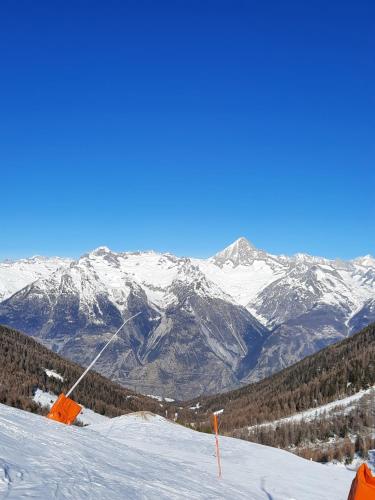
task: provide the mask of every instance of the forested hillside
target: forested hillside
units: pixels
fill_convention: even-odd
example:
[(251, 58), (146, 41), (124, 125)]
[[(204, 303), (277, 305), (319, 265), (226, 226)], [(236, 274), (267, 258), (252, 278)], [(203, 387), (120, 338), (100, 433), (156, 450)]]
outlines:
[(214, 411), (225, 409), (220, 418), (222, 433), (268, 445), (290, 449), (304, 456), (324, 461), (334, 458), (343, 458), (350, 460), (356, 452), (364, 456), (369, 446), (374, 446), (372, 432), (374, 425), (374, 390), (364, 391), (363, 396), (349, 399), (350, 403), (344, 411), (333, 408), (317, 412), (312, 411), (308, 418), (294, 418), (278, 421), (283, 418), (309, 409), (313, 409), (370, 388), (375, 384), (375, 324), (372, 324), (357, 334), (337, 344), (330, 346), (269, 378), (233, 391), (211, 397), (197, 399), (187, 403), (186, 408), (195, 408), (194, 428), (206, 431), (210, 430), (210, 416)]
[[(66, 392), (82, 373), (82, 367), (55, 354), (31, 338), (4, 326), (0, 326), (0, 402), (15, 407), (34, 412), (41, 412), (40, 407), (31, 400), (36, 388), (55, 393)], [(100, 375), (92, 370), (83, 380), (73, 393), (72, 398), (87, 407), (101, 414), (111, 417), (134, 411), (145, 410), (165, 415), (165, 411), (170, 405), (152, 399), (123, 388)], [(46, 369), (55, 371), (63, 377), (63, 381), (53, 377), (48, 377), (45, 371)]]
[(375, 383), (375, 324), (372, 324), (354, 336), (327, 348), (264, 380), (236, 390), (210, 397), (200, 398), (189, 402), (190, 407), (199, 403), (200, 409), (197, 413), (197, 420), (204, 422), (207, 415), (219, 409), (225, 409), (222, 419), (222, 430), (227, 431), (278, 419), (334, 400), (354, 393)]

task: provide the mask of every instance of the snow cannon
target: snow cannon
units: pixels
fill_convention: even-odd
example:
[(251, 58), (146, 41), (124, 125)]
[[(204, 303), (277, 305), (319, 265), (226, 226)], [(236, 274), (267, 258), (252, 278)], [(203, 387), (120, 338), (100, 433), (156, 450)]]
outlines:
[(348, 500), (366, 500), (375, 499), (375, 478), (372, 474), (368, 466), (365, 463), (360, 466), (354, 479), (352, 483), (350, 492), (349, 493)]
[(82, 408), (78, 403), (69, 398), (70, 395), (94, 365), (105, 350), (117, 336), (123, 327), (130, 321), (142, 313), (138, 311), (138, 313), (125, 320), (124, 322), (107, 342), (94, 359), (74, 384), (69, 390), (66, 395), (62, 393), (55, 402), (47, 416), (47, 418), (69, 425), (73, 423), (80, 412), (81, 412)]
[(58, 398), (51, 408), (47, 418), (69, 425), (73, 424), (76, 418), (83, 408), (77, 403), (62, 393)]

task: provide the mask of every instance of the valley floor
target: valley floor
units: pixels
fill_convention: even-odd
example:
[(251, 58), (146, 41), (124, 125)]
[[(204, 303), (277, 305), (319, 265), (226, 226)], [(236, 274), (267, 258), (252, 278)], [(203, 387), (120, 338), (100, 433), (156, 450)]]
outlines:
[(218, 481), (213, 436), (196, 432), (154, 415), (138, 413), (115, 418), (85, 427), (68, 427), (39, 416), (0, 404), (0, 498), (77, 499), (99, 498), (104, 499), (182, 499), (216, 499), (220, 498), (258, 500), (264, 499), (281, 500), (346, 500), (354, 473), (343, 468), (329, 467), (302, 459), (285, 451), (226, 437), (221, 438), (223, 478)]

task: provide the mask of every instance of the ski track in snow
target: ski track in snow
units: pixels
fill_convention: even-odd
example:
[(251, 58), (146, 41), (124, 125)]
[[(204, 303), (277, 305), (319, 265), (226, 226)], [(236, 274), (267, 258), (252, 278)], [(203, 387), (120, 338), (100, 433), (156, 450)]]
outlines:
[(220, 437), (223, 476), (221, 480), (217, 479), (214, 436), (196, 432), (151, 414), (133, 414), (115, 418), (102, 423), (83, 428), (66, 426), (37, 415), (0, 405), (0, 497), (14, 499), (32, 498), (45, 499), (86, 499), (90, 498), (111, 499), (200, 499), (293, 500), (346, 500), (354, 473), (343, 468), (332, 468), (300, 458), (285, 451), (230, 438)]

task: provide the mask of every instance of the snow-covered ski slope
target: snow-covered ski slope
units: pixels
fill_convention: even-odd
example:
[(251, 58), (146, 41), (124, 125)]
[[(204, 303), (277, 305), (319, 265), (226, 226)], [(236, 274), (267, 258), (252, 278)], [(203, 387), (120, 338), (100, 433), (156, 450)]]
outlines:
[(132, 414), (87, 427), (68, 427), (39, 416), (0, 404), (0, 498), (77, 499), (213, 499), (282, 500), (335, 500), (346, 499), (354, 473), (342, 468), (335, 468), (304, 460), (284, 451), (230, 438), (221, 438), (223, 478), (218, 481), (214, 451), (214, 436), (193, 431), (159, 417), (148, 414)]

